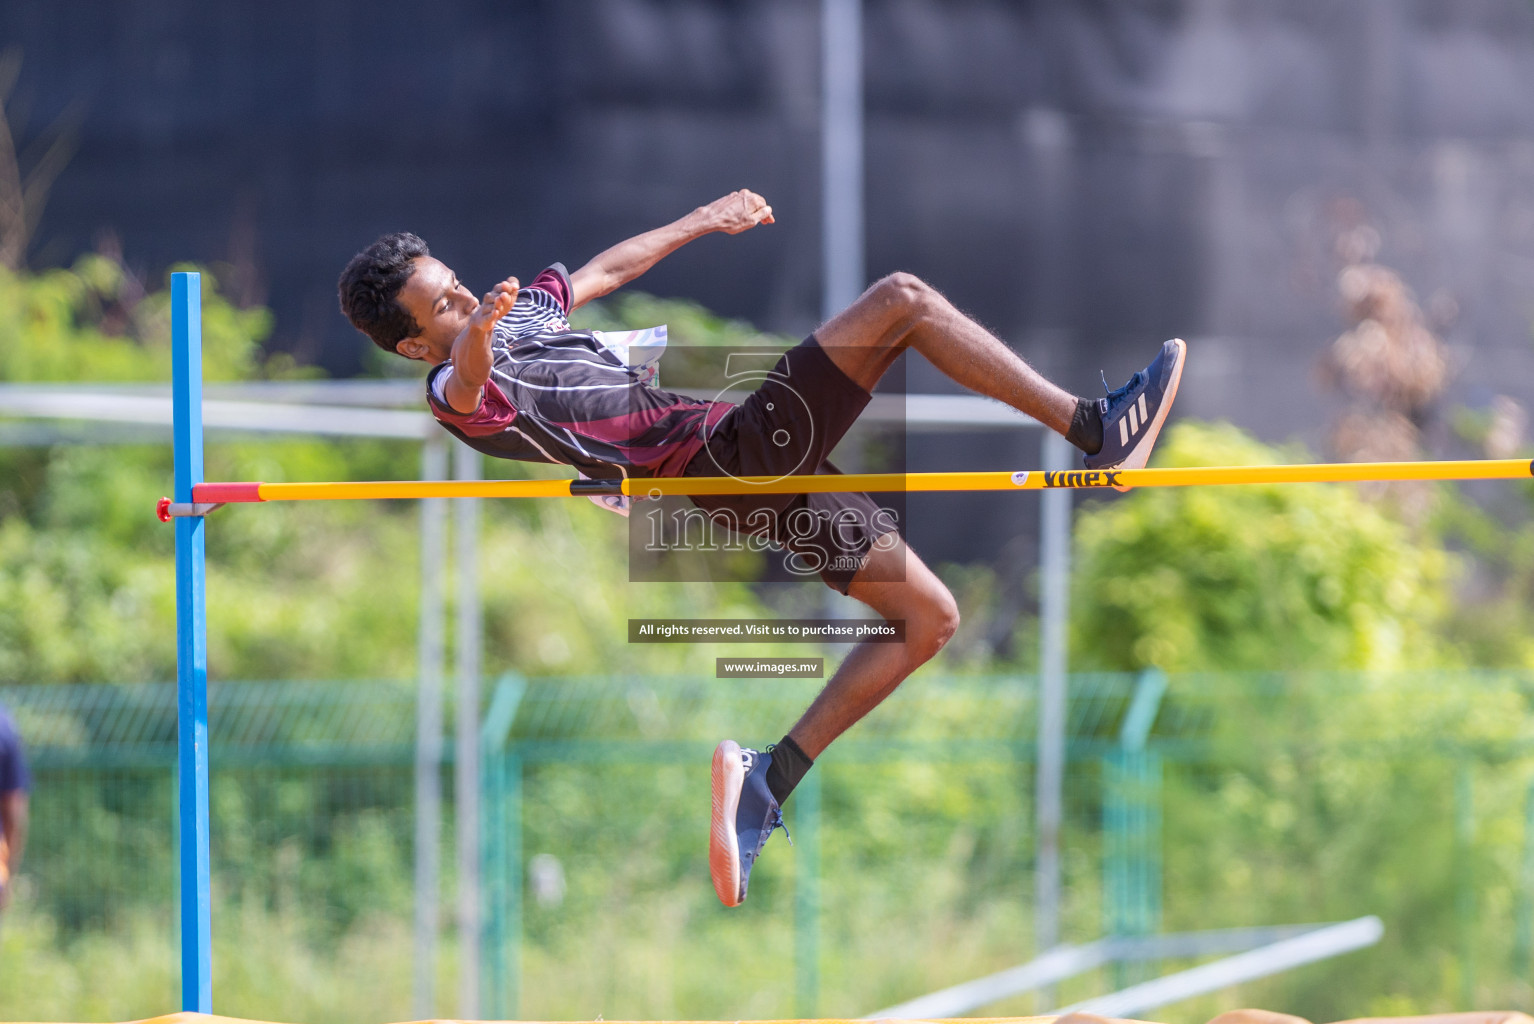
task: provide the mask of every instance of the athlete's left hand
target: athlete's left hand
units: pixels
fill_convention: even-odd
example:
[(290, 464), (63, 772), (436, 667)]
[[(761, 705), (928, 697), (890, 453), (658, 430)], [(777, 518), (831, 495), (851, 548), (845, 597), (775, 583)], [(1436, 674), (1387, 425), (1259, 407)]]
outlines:
[(486, 294), (480, 304), (471, 315), (467, 329), (473, 328), (487, 332), (494, 323), (509, 313), (514, 305), (521, 285), (516, 277), (508, 277)]
[(700, 209), (709, 224), (709, 229), (732, 234), (738, 234), (757, 225), (774, 223), (772, 208), (763, 197), (747, 189), (742, 189), (724, 196)]

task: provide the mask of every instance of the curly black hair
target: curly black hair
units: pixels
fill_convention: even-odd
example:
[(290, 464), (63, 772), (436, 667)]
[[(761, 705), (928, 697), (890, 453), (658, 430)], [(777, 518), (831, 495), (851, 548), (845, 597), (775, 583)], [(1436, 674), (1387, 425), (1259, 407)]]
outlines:
[(338, 286), (341, 310), (352, 324), (386, 352), (397, 353), (398, 341), (419, 335), (421, 329), (411, 314), (397, 303), (398, 293), (414, 271), (413, 259), (430, 255), (427, 243), (411, 232), (396, 232), (381, 237), (350, 260), (340, 278)]

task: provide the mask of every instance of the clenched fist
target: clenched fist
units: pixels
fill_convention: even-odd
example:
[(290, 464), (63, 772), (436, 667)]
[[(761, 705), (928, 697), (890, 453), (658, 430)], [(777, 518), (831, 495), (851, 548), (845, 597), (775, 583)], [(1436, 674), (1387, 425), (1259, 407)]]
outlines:
[(732, 234), (738, 234), (761, 223), (774, 224), (772, 208), (763, 197), (747, 189), (742, 189), (726, 195), (701, 208), (699, 212), (706, 220), (708, 230), (714, 230)]

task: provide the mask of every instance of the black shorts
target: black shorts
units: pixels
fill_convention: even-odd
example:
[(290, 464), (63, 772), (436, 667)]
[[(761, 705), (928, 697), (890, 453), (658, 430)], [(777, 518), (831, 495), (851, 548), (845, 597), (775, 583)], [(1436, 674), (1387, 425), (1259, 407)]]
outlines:
[[(687, 464), (682, 476), (769, 476), (840, 473), (827, 458), (869, 402), (871, 396), (839, 369), (812, 335), (782, 357), (753, 393), (714, 426), (703, 449)], [(742, 533), (765, 536), (790, 551), (789, 570), (801, 575), (818, 574), (830, 586), (844, 594), (878, 538), (898, 530), (897, 518), (863, 493), (749, 494), (694, 496), (690, 499), (716, 522)]]

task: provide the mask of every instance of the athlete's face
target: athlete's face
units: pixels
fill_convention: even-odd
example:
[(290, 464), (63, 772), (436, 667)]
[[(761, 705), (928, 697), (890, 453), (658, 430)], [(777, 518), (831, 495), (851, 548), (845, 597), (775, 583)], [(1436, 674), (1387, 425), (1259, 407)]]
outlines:
[(396, 350), (411, 358), (434, 362), (445, 360), (450, 353), (454, 341), (466, 326), (479, 301), (473, 293), (460, 283), (452, 270), (430, 256), (413, 259), (414, 271), (401, 288), (396, 300), (414, 319), (421, 330), (420, 335), (402, 340)]

